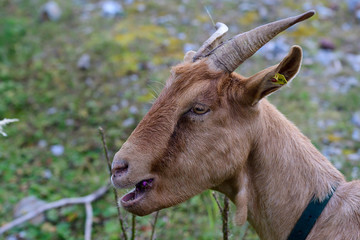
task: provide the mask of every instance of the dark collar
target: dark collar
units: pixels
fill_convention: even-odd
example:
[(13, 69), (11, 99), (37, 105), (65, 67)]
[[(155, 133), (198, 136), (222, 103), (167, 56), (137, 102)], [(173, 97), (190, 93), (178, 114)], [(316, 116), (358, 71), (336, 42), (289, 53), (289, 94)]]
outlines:
[(327, 204), (333, 195), (334, 191), (335, 193), (336, 188), (333, 188), (333, 191), (321, 202), (317, 199), (313, 198), (308, 205), (295, 225), (287, 240), (305, 240), (308, 235)]

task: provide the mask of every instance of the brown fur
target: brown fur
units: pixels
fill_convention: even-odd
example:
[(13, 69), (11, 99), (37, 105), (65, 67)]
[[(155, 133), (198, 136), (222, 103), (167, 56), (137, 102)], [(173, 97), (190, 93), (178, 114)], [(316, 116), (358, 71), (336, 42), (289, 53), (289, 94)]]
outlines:
[[(288, 56), (279, 64), (266, 69), (247, 79), (235, 73), (227, 74), (210, 70), (206, 61), (189, 62), (191, 56), (186, 55), (186, 62), (172, 69), (172, 74), (156, 102), (114, 158), (113, 170), (119, 168), (121, 162), (125, 161), (129, 164), (127, 171), (119, 177), (113, 177), (113, 182), (116, 187), (130, 187), (144, 179), (154, 178), (154, 186), (140, 201), (130, 206), (125, 206), (127, 210), (139, 215), (145, 215), (157, 210), (178, 204), (207, 189), (215, 189), (227, 195), (237, 207), (235, 221), (241, 225), (248, 219), (262, 239), (286, 239), (297, 220), (313, 196), (323, 199), (332, 191), (332, 187), (338, 186), (337, 190), (314, 227), (307, 239), (360, 239), (360, 182), (346, 183), (341, 173), (323, 156), (319, 152), (304, 135), (263, 97), (282, 87), (271, 82), (271, 77), (278, 72), (284, 74), (289, 81), (297, 74), (301, 63), (301, 48), (293, 47)], [(201, 103), (211, 110), (201, 116), (190, 111), (194, 105)]]

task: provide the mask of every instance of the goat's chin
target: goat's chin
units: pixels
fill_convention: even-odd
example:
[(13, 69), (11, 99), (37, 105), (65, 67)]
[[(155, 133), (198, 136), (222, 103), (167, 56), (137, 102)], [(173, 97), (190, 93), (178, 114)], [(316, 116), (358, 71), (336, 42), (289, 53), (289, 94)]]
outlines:
[(124, 207), (125, 210), (129, 212), (138, 216), (145, 216), (150, 214), (156, 211), (157, 211), (157, 209), (149, 208), (145, 208), (140, 205), (142, 204), (135, 204), (133, 205)]
[[(153, 201), (152, 200), (150, 196), (144, 196), (142, 198), (130, 203), (126, 203), (120, 200), (121, 204), (125, 210), (129, 212), (138, 216), (143, 216), (148, 215), (156, 211), (160, 210), (164, 208), (163, 206), (159, 206)], [(151, 195), (153, 194), (148, 194)]]
[(166, 206), (159, 204), (159, 196), (161, 196), (157, 193), (156, 189), (150, 188), (146, 189), (143, 191), (138, 191), (136, 187), (135, 189), (131, 191), (125, 195), (120, 199), (120, 203), (125, 210), (136, 215), (140, 216), (144, 216), (161, 209), (165, 207), (167, 207)]
[(120, 199), (120, 203), (124, 209), (136, 215), (141, 216), (147, 215), (157, 210), (153, 208), (154, 205), (152, 199), (152, 190), (150, 189), (144, 191), (140, 191), (139, 192), (137, 188), (135, 188)]
[(129, 212), (139, 216), (143, 216), (148, 215), (154, 212), (162, 209), (171, 207), (179, 204), (191, 198), (191, 196), (185, 196), (179, 197), (179, 195), (171, 193), (166, 194), (157, 192), (156, 189), (153, 189), (148, 192), (132, 201), (124, 201), (127, 196), (126, 194), (120, 201), (121, 204), (125, 210)]

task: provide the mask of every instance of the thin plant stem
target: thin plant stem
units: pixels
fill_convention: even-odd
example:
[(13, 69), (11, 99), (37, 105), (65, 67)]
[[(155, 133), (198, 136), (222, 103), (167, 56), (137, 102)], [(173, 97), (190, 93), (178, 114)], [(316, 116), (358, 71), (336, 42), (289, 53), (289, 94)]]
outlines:
[(229, 234), (228, 223), (229, 207), (229, 200), (227, 196), (224, 196), (224, 205), (222, 214), (223, 224), (223, 238), (224, 240), (228, 240)]
[(153, 240), (154, 239), (154, 235), (157, 221), (158, 217), (160, 211), (157, 211), (155, 215), (153, 224), (152, 225), (152, 230), (150, 240)]
[(247, 224), (243, 235), (242, 238), (242, 240), (246, 240), (246, 238), (248, 234), (249, 228), (249, 224)]
[(110, 178), (111, 176), (111, 162), (108, 155), (108, 150), (106, 142), (104, 129), (101, 127), (99, 127), (99, 134), (100, 134), (103, 146), (104, 154), (107, 161), (107, 165), (108, 167)]
[(215, 192), (212, 192), (212, 194), (216, 202), (221, 214), (222, 214), (223, 210), (223, 208), (222, 208), (220, 203)]
[[(122, 233), (122, 237), (124, 240), (128, 240), (128, 237), (124, 226), (124, 222), (122, 216), (119, 204), (117, 191), (114, 187), (113, 189), (114, 197), (117, 209), (118, 214), (118, 218)], [(108, 155), (108, 150), (105, 137), (105, 133), (102, 127), (99, 127), (99, 134), (100, 134), (103, 146), (104, 154), (107, 161), (107, 164), (110, 177), (111, 179), (111, 162)]]
[(135, 240), (136, 226), (136, 215), (132, 214), (132, 227), (131, 236), (131, 240)]

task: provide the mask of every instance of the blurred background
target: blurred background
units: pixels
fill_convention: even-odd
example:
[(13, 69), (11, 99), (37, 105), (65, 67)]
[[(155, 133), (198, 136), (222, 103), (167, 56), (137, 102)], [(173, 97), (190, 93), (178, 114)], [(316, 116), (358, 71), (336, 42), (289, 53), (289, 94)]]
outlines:
[[(170, 67), (181, 62), (186, 50), (196, 50), (215, 30), (205, 8), (205, 5), (215, 22), (220, 21), (229, 26), (229, 37), (268, 22), (298, 14), (314, 8), (318, 12), (313, 18), (295, 26), (275, 38), (250, 59), (238, 68), (239, 73), (248, 76), (281, 60), (293, 44), (299, 44), (305, 52), (302, 69), (290, 86), (270, 96), (270, 100), (309, 137), (321, 152), (343, 172), (348, 180), (359, 177), (360, 145), (360, 0), (310, 0), (296, 1), (264, 0), (260, 1), (242, 0), (215, 1), (163, 0), (152, 1), (138, 0), (105, 1), (87, 0), (50, 1), (42, 0), (0, 0), (0, 119), (15, 118), (20, 120), (5, 127), (6, 137), (0, 136), (0, 226), (14, 219), (23, 210), (36, 208), (37, 204), (54, 201), (63, 198), (87, 195), (107, 183), (108, 174), (98, 130), (99, 125), (105, 129), (111, 158), (120, 147), (148, 109), (169, 75)], [(156, 232), (157, 239), (222, 239), (221, 217), (209, 190), (182, 204), (160, 212)], [(74, 205), (46, 212), (38, 221), (29, 222), (6, 233), (1, 239), (83, 239), (85, 213), (83, 205)], [(119, 239), (120, 230), (112, 192), (93, 203), (94, 217), (92, 239)], [(149, 239), (154, 215), (136, 219), (137, 225), (136, 239)], [(248, 224), (242, 227), (236, 227), (230, 222), (231, 239), (259, 239)], [(129, 223), (131, 215), (123, 212), (125, 220)]]

